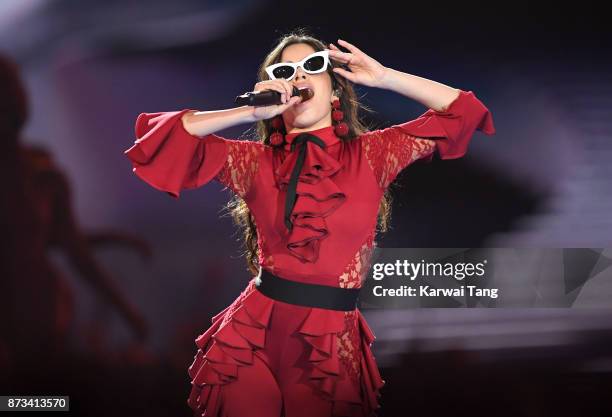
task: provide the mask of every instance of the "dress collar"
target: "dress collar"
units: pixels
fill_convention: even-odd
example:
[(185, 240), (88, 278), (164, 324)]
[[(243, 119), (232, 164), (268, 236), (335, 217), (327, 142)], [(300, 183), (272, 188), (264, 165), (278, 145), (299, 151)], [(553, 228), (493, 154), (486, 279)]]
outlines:
[(317, 137), (323, 140), (328, 147), (340, 142), (341, 140), (335, 133), (335, 129), (333, 125), (305, 132), (289, 133), (285, 134), (285, 142), (284, 149), (290, 151), (292, 142), (299, 134), (304, 133), (308, 133)]

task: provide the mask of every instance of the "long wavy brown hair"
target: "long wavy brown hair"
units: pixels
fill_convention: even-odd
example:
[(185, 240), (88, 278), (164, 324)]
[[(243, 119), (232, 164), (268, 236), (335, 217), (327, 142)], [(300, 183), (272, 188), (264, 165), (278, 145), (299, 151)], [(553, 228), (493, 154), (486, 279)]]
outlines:
[[(340, 65), (330, 59), (330, 66), (326, 69), (332, 81), (332, 89), (340, 93), (341, 110), (344, 114), (343, 121), (349, 126), (349, 132), (341, 140), (352, 140), (369, 130), (359, 119), (358, 114), (360, 110), (371, 112), (372, 110), (360, 103), (351, 82), (333, 72), (333, 68)], [(244, 253), (247, 263), (247, 268), (253, 275), (257, 275), (259, 271), (259, 254), (257, 230), (254, 219), (245, 201), (235, 194), (225, 207), (230, 214), (234, 222), (242, 232), (242, 237), (244, 248)], [(258, 72), (257, 82), (270, 79), (264, 69), (269, 65), (280, 62), (283, 50), (290, 45), (298, 43), (304, 43), (309, 45), (316, 51), (325, 50), (327, 44), (307, 33), (305, 29), (299, 28), (281, 37), (276, 45), (268, 54), (260, 66)], [(377, 232), (382, 233), (388, 231), (391, 215), (392, 198), (388, 188), (384, 194), (379, 209), (377, 223)], [(267, 119), (256, 122), (255, 138), (270, 146), (270, 135), (275, 131), (271, 125), (272, 119)], [(282, 134), (287, 133), (283, 127)]]

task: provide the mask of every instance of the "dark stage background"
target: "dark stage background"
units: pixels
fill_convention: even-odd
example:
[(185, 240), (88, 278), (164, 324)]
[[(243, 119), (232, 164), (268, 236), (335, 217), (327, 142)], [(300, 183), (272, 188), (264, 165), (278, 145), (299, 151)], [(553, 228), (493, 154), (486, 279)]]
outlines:
[[(194, 108), (209, 110), (233, 107), (233, 97), (254, 88), (257, 65), (283, 32), (302, 26), (329, 43), (344, 38), (387, 66), (474, 92), (492, 112), (498, 133), (491, 137), (476, 133), (466, 158), (413, 166), (400, 174), (394, 200), (393, 229), (378, 242), (383, 247), (612, 247), (612, 68), (609, 17), (585, 4), (556, 5), (554, 10), (506, 2), (477, 6), (431, 2), (270, 2), (249, 0), (230, 2), (7, 0), (0, 3), (0, 50), (17, 62), (28, 90), (32, 110), (21, 143), (46, 149), (69, 180), (71, 205), (78, 225), (91, 239), (92, 256), (146, 321), (149, 335), (141, 342), (112, 304), (91, 286), (77, 259), (56, 247), (48, 247), (46, 263), (67, 283), (63, 295), (74, 303), (73, 314), (67, 313), (66, 353), (53, 363), (39, 358), (39, 353), (55, 348), (40, 336), (28, 362), (19, 366), (17, 379), (3, 379), (0, 394), (70, 394), (73, 415), (189, 416), (186, 400), (190, 388), (187, 370), (195, 353), (194, 339), (210, 325), (210, 317), (232, 302), (249, 280), (236, 229), (221, 210), (231, 195), (216, 182), (183, 194), (177, 201), (138, 180), (123, 152), (134, 142), (134, 122), (139, 113)], [(459, 416), (612, 416), (612, 310), (588, 307), (612, 304), (612, 274), (609, 269), (588, 281), (572, 309), (461, 309), (363, 310), (378, 339), (373, 347), (386, 382), (380, 415)], [(366, 119), (380, 127), (414, 119), (427, 109), (392, 92), (356, 87), (364, 102), (377, 111)], [(238, 138), (252, 126), (245, 125), (219, 132), (223, 137)]]

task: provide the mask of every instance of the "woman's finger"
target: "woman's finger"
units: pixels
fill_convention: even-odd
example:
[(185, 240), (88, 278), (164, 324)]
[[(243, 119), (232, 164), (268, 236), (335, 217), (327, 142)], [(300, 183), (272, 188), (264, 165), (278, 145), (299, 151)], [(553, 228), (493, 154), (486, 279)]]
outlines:
[(353, 53), (357, 54), (358, 53), (362, 52), (360, 49), (353, 45), (348, 42), (341, 39), (338, 39), (338, 43), (339, 43)]
[(287, 91), (283, 83), (279, 80), (271, 80), (271, 81), (268, 86), (268, 88), (269, 88), (280, 93), (281, 97), (282, 103), (284, 103), (288, 100)]
[(291, 96), (293, 92), (293, 87), (287, 80), (283, 79), (279, 81), (281, 81), (286, 92), (287, 102)]
[(334, 48), (328, 51), (331, 59), (341, 62), (350, 64), (356, 62), (357, 56), (351, 52), (344, 52), (342, 51), (334, 45), (329, 44)]
[(282, 79), (278, 79), (273, 81), (278, 88), (277, 92), (278, 91), (280, 92), (282, 97), (283, 103), (285, 103), (289, 100), (290, 94), (287, 81)]
[(351, 62), (352, 57), (352, 53), (345, 53), (340, 51), (330, 50), (329, 55), (331, 58), (335, 60), (343, 63), (347, 63)]
[(252, 91), (262, 91), (267, 89), (270, 90), (278, 91), (282, 93), (284, 91), (279, 91), (279, 89), (283, 88), (275, 81), (277, 80), (266, 80), (256, 84), (254, 90)]
[(297, 96), (294, 96), (289, 99), (287, 103), (281, 104), (276, 105), (276, 109), (275, 114), (276, 115), (284, 113), (287, 109), (301, 101), (301, 97)]
[(354, 74), (342, 68), (337, 67), (333, 69), (334, 72), (339, 74), (345, 78), (352, 82), (356, 82), (356, 79)]
[(275, 81), (274, 81), (270, 83), (267, 88), (271, 90), (279, 92), (281, 96), (281, 99), (283, 103), (285, 102), (285, 98), (284, 96), (285, 92), (285, 88), (281, 85)]

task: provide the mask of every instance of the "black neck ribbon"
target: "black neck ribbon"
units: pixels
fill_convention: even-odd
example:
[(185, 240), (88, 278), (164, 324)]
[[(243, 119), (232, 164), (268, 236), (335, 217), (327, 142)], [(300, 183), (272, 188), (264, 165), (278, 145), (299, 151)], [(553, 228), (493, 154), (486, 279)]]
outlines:
[(304, 163), (307, 147), (307, 142), (312, 142), (320, 147), (324, 149), (326, 146), (325, 142), (317, 136), (307, 133), (302, 133), (296, 136), (291, 144), (291, 152), (293, 152), (298, 145), (300, 147), (297, 159), (289, 180), (285, 204), (285, 210), (284, 221), (288, 230), (292, 230), (293, 226), (291, 219), (291, 213), (295, 204), (297, 196), (296, 191), (298, 179)]

